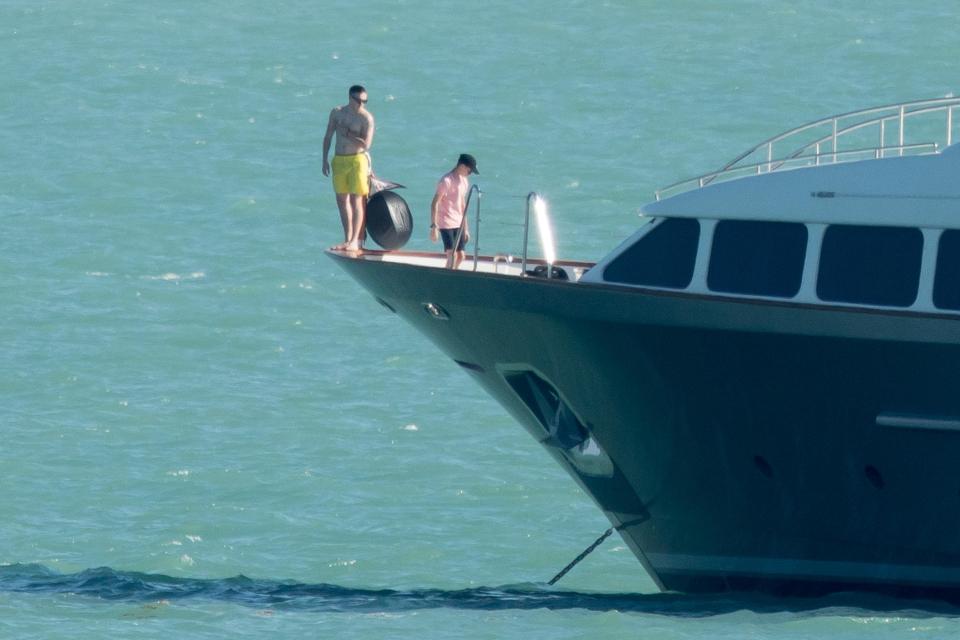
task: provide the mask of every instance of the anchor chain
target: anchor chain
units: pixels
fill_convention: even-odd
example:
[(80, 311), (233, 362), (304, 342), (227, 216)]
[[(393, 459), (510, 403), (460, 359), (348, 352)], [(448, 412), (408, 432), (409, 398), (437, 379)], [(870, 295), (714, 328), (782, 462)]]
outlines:
[(617, 527), (610, 527), (595, 541), (582, 552), (571, 562), (565, 567), (548, 582), (548, 585), (553, 585), (558, 581), (575, 566), (585, 558), (609, 537)]
[(548, 585), (553, 585), (571, 570), (575, 566), (585, 558), (609, 537), (614, 531), (618, 531), (644, 523), (651, 517), (646, 513), (639, 518), (608, 528), (605, 532), (548, 582)]

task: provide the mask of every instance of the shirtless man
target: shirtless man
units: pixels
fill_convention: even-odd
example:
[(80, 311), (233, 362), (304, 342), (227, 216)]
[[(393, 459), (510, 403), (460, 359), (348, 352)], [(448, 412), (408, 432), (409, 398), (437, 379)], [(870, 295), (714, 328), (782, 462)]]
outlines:
[(348, 90), (349, 102), (345, 105), (336, 107), (331, 111), (323, 143), (323, 159), (322, 170), (324, 177), (331, 174), (331, 164), (327, 161), (332, 137), (336, 133), (335, 153), (332, 164), (333, 183), (344, 233), (344, 242), (334, 246), (334, 250), (356, 251), (360, 249), (365, 213), (365, 203), (369, 190), (369, 158), (367, 154), (374, 136), (374, 117), (365, 107), (368, 98), (365, 88), (356, 84)]

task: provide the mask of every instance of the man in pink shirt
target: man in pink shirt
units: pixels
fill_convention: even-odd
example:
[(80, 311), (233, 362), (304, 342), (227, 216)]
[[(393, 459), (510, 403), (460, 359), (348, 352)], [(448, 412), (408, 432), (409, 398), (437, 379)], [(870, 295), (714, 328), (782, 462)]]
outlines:
[[(447, 266), (456, 269), (465, 257), (464, 247), (469, 238), (466, 220), (466, 198), (470, 188), (468, 177), (471, 174), (478, 174), (476, 159), (471, 154), (461, 154), (455, 167), (441, 178), (437, 186), (436, 192), (431, 204), (430, 240), (436, 242), (438, 237), (442, 237), (447, 258)], [(454, 247), (461, 225), (463, 229), (459, 244)]]

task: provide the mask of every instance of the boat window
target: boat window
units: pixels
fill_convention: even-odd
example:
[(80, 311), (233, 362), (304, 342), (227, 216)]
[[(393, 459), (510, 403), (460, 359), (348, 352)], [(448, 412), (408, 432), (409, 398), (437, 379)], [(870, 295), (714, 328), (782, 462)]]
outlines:
[(781, 297), (794, 297), (798, 292), (801, 285), (807, 241), (807, 230), (805, 225), (798, 223), (755, 221), (719, 221), (715, 228), (707, 281), (709, 289), (713, 291)]
[(934, 282), (933, 297), (934, 304), (937, 308), (960, 310), (960, 231), (954, 230), (944, 230), (940, 238)]
[(657, 221), (652, 229), (614, 259), (604, 270), (604, 280), (640, 285), (683, 289), (690, 284), (694, 269), (701, 225), (696, 219), (670, 218)]
[(821, 300), (892, 306), (907, 307), (913, 303), (917, 295), (923, 245), (922, 232), (917, 228), (874, 227), (851, 225), (834, 225), (827, 228), (823, 240), (817, 290), (817, 295)]

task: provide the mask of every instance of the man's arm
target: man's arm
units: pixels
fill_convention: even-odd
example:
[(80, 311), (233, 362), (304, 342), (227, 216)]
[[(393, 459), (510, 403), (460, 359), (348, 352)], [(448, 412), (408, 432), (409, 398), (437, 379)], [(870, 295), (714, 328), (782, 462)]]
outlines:
[(330, 172), (330, 166), (328, 161), (328, 157), (331, 141), (336, 127), (335, 118), (337, 109), (333, 109), (330, 114), (326, 131), (323, 141), (322, 160), (322, 172), (324, 176), (329, 176)]
[(361, 141), (364, 146), (364, 151), (369, 151), (372, 145), (374, 135), (375, 125), (374, 118), (372, 114), (368, 114), (368, 125), (366, 134)]
[(441, 197), (439, 184), (437, 190), (431, 203), (431, 216), (430, 239), (435, 242), (437, 241), (439, 234), (437, 227), (438, 219), (438, 207)]

